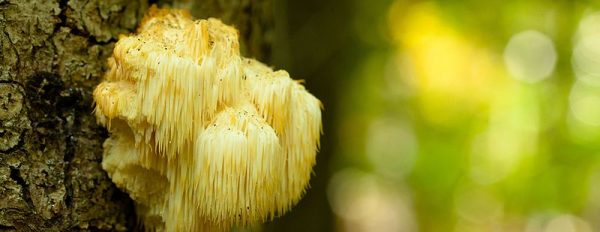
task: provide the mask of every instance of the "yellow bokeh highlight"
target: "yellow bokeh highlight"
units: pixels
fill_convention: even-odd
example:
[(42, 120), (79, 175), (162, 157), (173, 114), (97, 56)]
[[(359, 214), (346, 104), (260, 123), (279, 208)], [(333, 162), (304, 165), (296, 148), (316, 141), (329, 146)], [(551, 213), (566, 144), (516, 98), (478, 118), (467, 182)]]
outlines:
[(462, 119), (467, 115), (487, 109), (495, 89), (499, 87), (504, 76), (504, 68), (498, 56), (477, 43), (473, 36), (467, 37), (456, 30), (449, 24), (445, 22), (437, 8), (433, 3), (420, 3), (408, 7), (397, 2), (390, 8), (389, 17), (390, 30), (398, 51), (409, 60), (414, 75), (402, 77), (412, 79), (409, 81), (415, 84), (417, 96), (423, 116), (432, 123), (440, 125), (453, 125), (457, 120)]

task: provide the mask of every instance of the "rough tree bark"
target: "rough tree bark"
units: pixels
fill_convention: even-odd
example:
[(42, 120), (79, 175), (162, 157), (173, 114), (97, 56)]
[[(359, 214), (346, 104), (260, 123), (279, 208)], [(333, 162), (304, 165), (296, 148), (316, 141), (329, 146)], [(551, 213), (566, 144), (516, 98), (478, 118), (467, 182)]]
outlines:
[(197, 17), (220, 17), (227, 23), (235, 25), (240, 31), (243, 53), (265, 61), (269, 59), (273, 22), (271, 1), (234, 0), (230, 1), (215, 0), (195, 1), (97, 0), (0, 0), (0, 91), (0, 231), (94, 231), (101, 230), (114, 231), (133, 230), (135, 226), (135, 217), (130, 199), (113, 185), (100, 165), (102, 154), (102, 143), (107, 136), (106, 130), (96, 125), (93, 113), (91, 90), (100, 80), (106, 68), (104, 64), (120, 34), (132, 32), (150, 4), (169, 5), (193, 7), (192, 13)]

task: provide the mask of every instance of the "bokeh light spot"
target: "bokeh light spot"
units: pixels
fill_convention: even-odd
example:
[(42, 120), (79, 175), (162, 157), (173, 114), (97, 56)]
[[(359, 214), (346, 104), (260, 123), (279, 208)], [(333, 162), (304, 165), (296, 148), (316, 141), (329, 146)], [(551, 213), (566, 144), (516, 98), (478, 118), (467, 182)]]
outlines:
[(403, 125), (398, 119), (390, 118), (374, 120), (369, 127), (366, 146), (366, 154), (368, 159), (378, 172), (390, 177), (399, 178), (410, 172), (414, 163), (417, 150), (417, 142), (415, 136), (407, 125)]
[(572, 88), (569, 100), (570, 100), (570, 107), (572, 115), (579, 121), (586, 124), (593, 126), (600, 126), (600, 86), (588, 85), (579, 81), (574, 84)]
[(557, 59), (557, 55), (555, 50), (553, 41), (547, 36), (540, 32), (532, 30), (528, 30), (512, 36), (507, 45), (504, 52), (504, 60), (507, 66), (509, 73), (515, 78), (522, 81), (530, 83), (534, 83), (544, 79), (551, 75), (555, 67)]
[(416, 231), (416, 223), (411, 201), (408, 195), (400, 190), (399, 186), (391, 186), (378, 178), (374, 175), (365, 173), (354, 169), (345, 169), (334, 174), (330, 181), (327, 192), (329, 202), (334, 213), (338, 216), (341, 221), (339, 231), (380, 231), (384, 232), (401, 231)]

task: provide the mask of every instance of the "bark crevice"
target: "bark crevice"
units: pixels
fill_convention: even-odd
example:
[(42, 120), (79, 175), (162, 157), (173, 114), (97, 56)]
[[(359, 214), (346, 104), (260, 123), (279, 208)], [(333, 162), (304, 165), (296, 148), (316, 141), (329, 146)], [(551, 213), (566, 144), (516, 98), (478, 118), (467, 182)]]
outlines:
[[(111, 54), (118, 35), (132, 32), (150, 4), (177, 5), (176, 0), (51, 0), (47, 1), (27, 0), (0, 0), (0, 97), (0, 200), (0, 231), (91, 231), (100, 230), (117, 231), (134, 230), (136, 222), (132, 200), (113, 184), (101, 167), (103, 141), (107, 138), (107, 131), (96, 124), (93, 114), (91, 91), (98, 84), (106, 69), (106, 60)], [(256, 39), (261, 40), (262, 25), (248, 24), (250, 11), (235, 5), (217, 9), (208, 9), (213, 17), (237, 15), (241, 16), (233, 22), (238, 27), (253, 27), (248, 34), (242, 34), (243, 43), (249, 44)], [(9, 107), (21, 107), (13, 112), (2, 103), (19, 94), (23, 98)], [(243, 1), (254, 9), (261, 8), (270, 1), (257, 3)], [(219, 0), (197, 1), (206, 6), (218, 5)], [(269, 16), (255, 15), (257, 19), (269, 21)]]

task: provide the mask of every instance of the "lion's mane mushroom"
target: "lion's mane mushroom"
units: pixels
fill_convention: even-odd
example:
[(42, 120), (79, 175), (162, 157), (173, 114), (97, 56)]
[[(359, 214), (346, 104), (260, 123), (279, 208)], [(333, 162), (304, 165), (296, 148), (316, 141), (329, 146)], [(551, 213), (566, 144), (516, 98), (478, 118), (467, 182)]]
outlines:
[(186, 12), (152, 7), (134, 35), (122, 36), (116, 44), (104, 82), (100, 83), (93, 93), (96, 104), (95, 114), (99, 122), (108, 127), (111, 135), (104, 144), (104, 157), (102, 165), (116, 185), (127, 191), (136, 203), (136, 211), (147, 230), (185, 231), (216, 230), (256, 224), (283, 214), (299, 201), (307, 186), (315, 160), (321, 129), (321, 103), (298, 82), (291, 79), (286, 71), (275, 71), (257, 61), (239, 56), (238, 31), (215, 19), (193, 21)]

